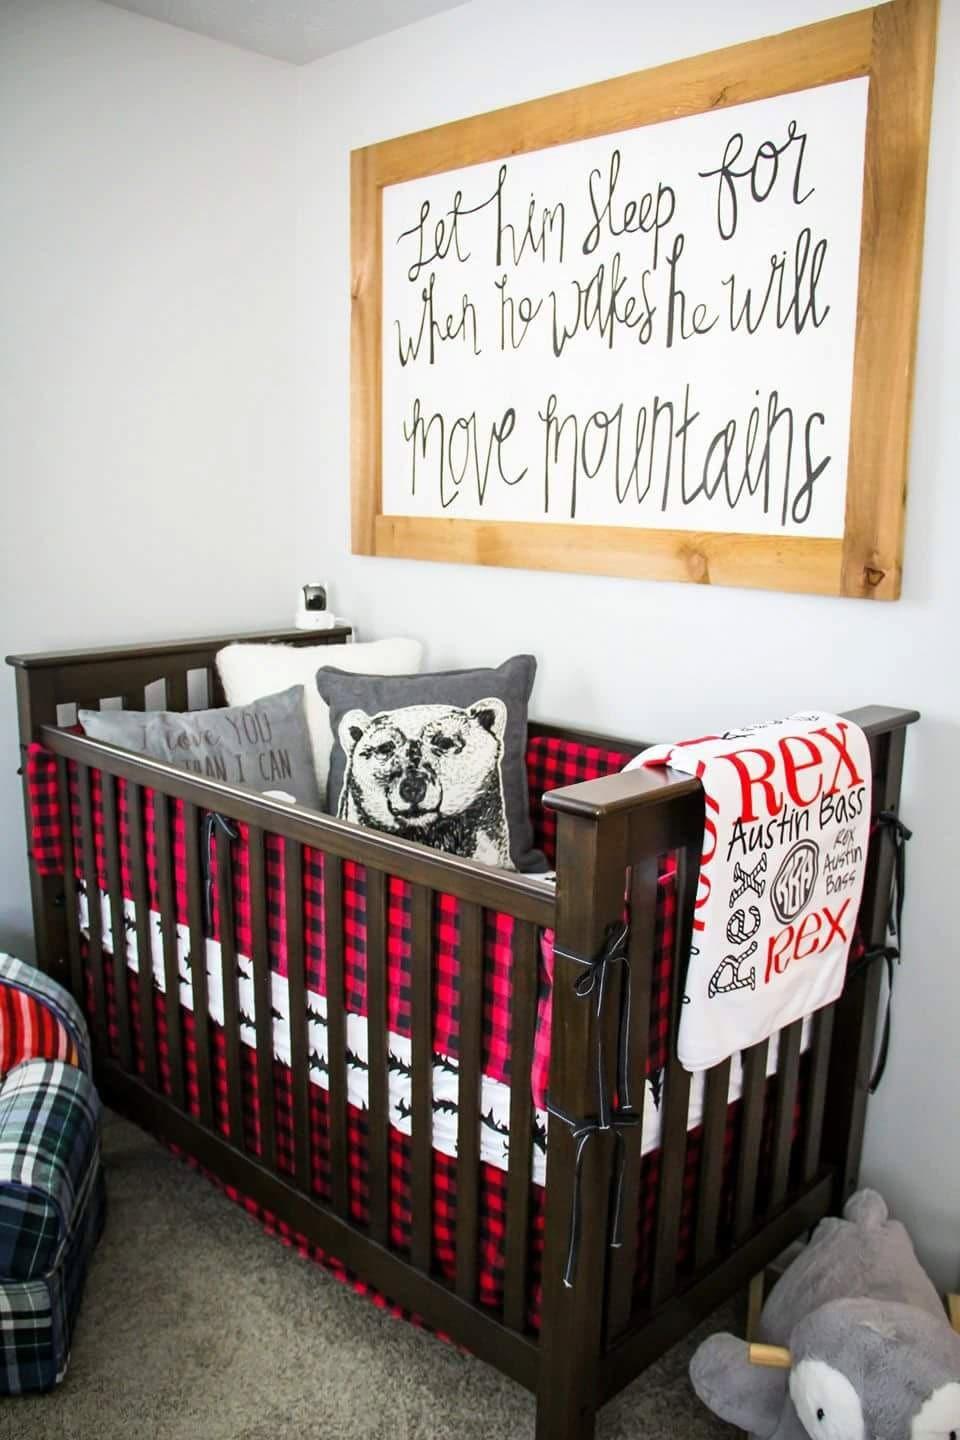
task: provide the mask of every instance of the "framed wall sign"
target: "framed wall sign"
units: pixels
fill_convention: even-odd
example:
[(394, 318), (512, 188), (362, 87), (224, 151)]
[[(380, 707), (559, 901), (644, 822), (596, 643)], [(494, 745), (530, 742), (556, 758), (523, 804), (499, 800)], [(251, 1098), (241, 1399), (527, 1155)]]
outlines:
[(352, 522), (353, 552), (894, 599), (899, 591), (937, 0), (893, 0), (834, 20), (493, 112), (355, 151), (352, 156)]

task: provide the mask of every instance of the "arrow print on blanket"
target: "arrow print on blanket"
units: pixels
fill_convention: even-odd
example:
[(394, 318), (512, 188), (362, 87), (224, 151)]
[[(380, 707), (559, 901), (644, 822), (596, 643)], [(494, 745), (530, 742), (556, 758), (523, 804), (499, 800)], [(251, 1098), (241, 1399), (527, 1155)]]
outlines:
[(393, 1051), (388, 1051), (388, 1066), (390, 1073), (399, 1075), (412, 1081), (412, 1064), (408, 1064), (400, 1057), (396, 1055)]

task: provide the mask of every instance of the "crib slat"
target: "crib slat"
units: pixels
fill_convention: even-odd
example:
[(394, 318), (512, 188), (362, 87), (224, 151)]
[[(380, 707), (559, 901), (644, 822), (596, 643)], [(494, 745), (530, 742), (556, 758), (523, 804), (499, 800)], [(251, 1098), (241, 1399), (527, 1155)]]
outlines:
[(61, 840), (63, 857), (65, 901), (72, 992), (80, 1005), (84, 1005), (84, 988), (83, 965), (81, 950), (72, 823), (72, 809), (70, 797), (69, 774), (67, 762), (62, 756), (57, 756), (58, 799), (61, 822)]
[[(630, 875), (629, 1004), (629, 1095), (632, 1111), (642, 1117), (648, 1064), (652, 974), (658, 891), (658, 864), (655, 856), (634, 864)], [(617, 1335), (629, 1324), (633, 1306), (640, 1218), (642, 1149), (642, 1125), (623, 1131), (624, 1161), (622, 1188), (622, 1245), (612, 1256), (609, 1293), (608, 1334)], [(625, 1005), (628, 995), (624, 991), (620, 1002)]]
[(387, 1045), (386, 892), (384, 873), (368, 866), (366, 872), (367, 1006), (368, 1043), (368, 1086), (369, 1226), (372, 1237), (380, 1244), (386, 1244), (388, 1235), (389, 1162)]
[(170, 811), (168, 797), (159, 790), (154, 793), (154, 807), (157, 872), (165, 984), (165, 1007), (167, 1035), (167, 1047), (172, 1099), (178, 1108), (183, 1108), (184, 1099), (183, 1051), (181, 1025), (180, 986), (177, 926), (170, 830)]
[(218, 671), (215, 665), (203, 667), (204, 687), (205, 692), (202, 703), (198, 704), (198, 708), (215, 708), (225, 706), (226, 700)]
[(326, 971), (328, 1065), (329, 1084), (328, 1097), (329, 1164), (333, 1209), (342, 1218), (347, 1218), (349, 1205), (347, 1126), (346, 1051), (346, 1017), (344, 997), (342, 863), (339, 857), (326, 852), (323, 857), (323, 888), (324, 940)]
[(190, 969), (192, 988), (199, 1114), (202, 1125), (213, 1128), (212, 1088), (210, 1062), (209, 1001), (207, 974), (207, 961), (203, 897), (203, 884), (200, 853), (199, 814), (193, 803), (183, 802), (184, 823)]
[(303, 908), (302, 849), (297, 841), (285, 837), (284, 845), (286, 945), (291, 1058), (291, 1074), (296, 1184), (307, 1193), (312, 1193), (311, 1157), (311, 1134), (308, 1025), (305, 976)]
[(460, 965), (459, 1026), (456, 1257), (456, 1289), (461, 1297), (472, 1302), (476, 1295), (478, 1230), (480, 1098), (480, 1081), (482, 1058), (483, 969), (483, 909), (472, 902), (461, 902), (459, 961)]
[(92, 978), (93, 1000), (92, 1028), (100, 1054), (108, 1054), (107, 1018), (104, 975), (104, 956), (102, 938), (102, 915), (97, 867), (91, 793), (92, 777), (89, 766), (78, 765), (82, 846), (82, 869), (88, 904), (88, 955)]
[(412, 947), (411, 964), (412, 1043), (411, 1086), (412, 1131), (411, 1148), (412, 1234), (411, 1261), (419, 1269), (429, 1274), (432, 1254), (432, 1167), (433, 965), (433, 893), (426, 887), (413, 885), (411, 897)]
[(131, 1070), (132, 1052), (128, 995), (128, 975), (126, 949), (126, 930), (118, 828), (116, 783), (112, 775), (102, 772), (102, 789), (104, 820), (104, 839), (113, 942), (113, 972), (119, 1055), (120, 1063), (125, 1070)]
[(219, 924), (219, 941), (221, 953), (221, 975), (223, 998), (223, 1031), (226, 1062), (227, 1102), (230, 1143), (239, 1150), (244, 1149), (244, 1143), (238, 990), (238, 966), (234, 916), (234, 900), (231, 849), (229, 839), (219, 829), (215, 836), (215, 867)]
[(744, 1237), (752, 1227), (755, 1213), (757, 1179), (765, 1096), (768, 1041), (764, 1040), (743, 1052), (743, 1087), (741, 1100), (740, 1135), (734, 1207), (734, 1237), (738, 1240)]
[(510, 1328), (522, 1332), (526, 1329), (530, 1198), (533, 1132), (533, 1103), (531, 1085), (538, 985), (538, 933), (530, 922), (515, 921), (512, 964), (509, 1140), (504, 1291), (504, 1322)]
[(257, 1085), (257, 1107), (259, 1123), (259, 1150), (261, 1162), (272, 1171), (276, 1170), (275, 1118), (274, 1110), (272, 984), (268, 941), (264, 833), (259, 827), (251, 826), (249, 830), (249, 862), (253, 981), (256, 1041)]
[(127, 799), (130, 830), (130, 859), (132, 871), (136, 926), (136, 943), (138, 962), (137, 988), (139, 1000), (140, 1030), (144, 1061), (144, 1075), (147, 1083), (154, 1091), (159, 1087), (155, 1022), (154, 975), (149, 888), (146, 861), (142, 787), (128, 781)]
[(803, 1156), (803, 1176), (805, 1181), (813, 1181), (820, 1169), (825, 1103), (836, 1007), (830, 1005), (820, 1010), (814, 1017), (814, 1035), (811, 1050), (808, 1096), (805, 1108), (806, 1127)]
[(187, 682), (186, 671), (178, 671), (164, 676), (165, 708), (170, 711), (185, 712), (188, 707)]
[(693, 911), (699, 876), (699, 850), (688, 847), (678, 853), (677, 883), (677, 930), (672, 969), (669, 1041), (670, 1050), (663, 1078), (661, 1151), (651, 1295), (653, 1305), (657, 1306), (669, 1297), (675, 1287), (679, 1232), (686, 1154), (690, 1083), (690, 1075), (679, 1062), (675, 1048), (692, 932)]
[(708, 1070), (705, 1082), (702, 1147), (698, 1192), (695, 1249), (695, 1264), (698, 1269), (708, 1264), (716, 1256), (724, 1168), (726, 1123), (727, 1119), (731, 1063), (729, 1058)]
[(778, 1208), (784, 1201), (788, 1188), (793, 1132), (794, 1116), (798, 1086), (802, 1020), (798, 1020), (781, 1032), (778, 1059), (777, 1093), (774, 1123), (773, 1154), (773, 1168), (770, 1203), (772, 1208)]

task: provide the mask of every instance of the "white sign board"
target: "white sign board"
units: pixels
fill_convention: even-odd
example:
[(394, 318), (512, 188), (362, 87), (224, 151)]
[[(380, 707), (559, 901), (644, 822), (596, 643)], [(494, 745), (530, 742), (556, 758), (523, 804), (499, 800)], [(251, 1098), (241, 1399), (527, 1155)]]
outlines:
[(573, 143), (384, 187), (382, 236), (382, 513), (393, 515), (838, 538), (844, 526), (857, 296), (868, 79), (864, 77)]

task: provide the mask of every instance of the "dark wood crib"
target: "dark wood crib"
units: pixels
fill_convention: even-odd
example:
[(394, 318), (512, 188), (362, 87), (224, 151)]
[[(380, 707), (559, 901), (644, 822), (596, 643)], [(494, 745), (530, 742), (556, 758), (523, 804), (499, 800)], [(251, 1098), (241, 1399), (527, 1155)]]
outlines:
[[(213, 664), (217, 650), (234, 639), (340, 644), (349, 630), (208, 638), (90, 651), (13, 657), (26, 785), (40, 744), (48, 764), (48, 800), (62, 817), (62, 863), (55, 874), (38, 862), (37, 790), (26, 789), (38, 963), (77, 995), (89, 1012), (103, 1099), (200, 1165), (226, 1187), (380, 1294), (463, 1345), (537, 1394), (537, 1440), (588, 1440), (599, 1406), (854, 1189), (860, 1159), (895, 857), (888, 830), (875, 830), (859, 922), (861, 947), (840, 1000), (815, 1015), (810, 1047), (802, 1054), (800, 1022), (780, 1034), (776, 1072), (768, 1079), (767, 1042), (744, 1054), (741, 1098), (728, 1104), (729, 1060), (708, 1072), (697, 1134), (687, 1131), (691, 1080), (673, 1053), (702, 843), (704, 808), (700, 782), (668, 771), (615, 773), (549, 791), (542, 802), (556, 847), (557, 890), (532, 877), (495, 871), (147, 759), (70, 732), (75, 707), (120, 701), (129, 708), (185, 709), (224, 702)], [(493, 916), (508, 924), (511, 937), (509, 1155), (503, 1186), (502, 1282), (494, 1302), (477, 1288), (481, 1179), (478, 1139), (483, 1045), (485, 927)], [(456, 908), (459, 1077), (451, 1259), (441, 1265), (431, 1235), (436, 1210), (432, 1117), (434, 908), (438, 896)], [(392, 1223), (387, 1061), (390, 896), (400, 889), (410, 914), (410, 1135), (404, 1139), (411, 1220), (401, 1241)], [(356, 1116), (350, 1118), (345, 1077), (345, 875), (363, 873), (368, 1102), (363, 1119), (365, 1205), (358, 1211), (350, 1180)], [(618, 1106), (625, 1079), (641, 1094), (648, 1071), (664, 856), (674, 856), (675, 940), (667, 987), (658, 1151), (651, 1167), (635, 1115)], [(310, 1077), (305, 948), (312, 922), (306, 874), (320, 864), (329, 1074), (319, 1123)], [(257, 1044), (241, 1044), (231, 843), (216, 840), (210, 877), (204, 869), (211, 814), (243, 832)], [(527, 1076), (543, 993), (539, 936), (555, 932), (545, 1187), (532, 1184), (531, 1150), (536, 1117)], [(917, 712), (872, 706), (850, 713), (870, 737), (874, 812), (897, 812), (906, 729)], [(207, 954), (207, 879), (218, 905), (223, 984), (223, 1024), (209, 1018), (206, 966), (192, 965), (193, 1010), (182, 1009), (176, 923), (188, 925), (191, 955)], [(292, 1143), (279, 1145), (281, 1102), (271, 1028), (271, 928), (278, 905), (284, 914), (290, 1062), (282, 1077)], [(123, 947), (105, 948), (98, 905), (81, 926), (77, 895), (100, 886), (121, 935), (125, 900), (135, 904), (137, 972), (129, 971)], [(572, 747), (579, 755), (634, 755), (642, 745), (531, 723), (533, 742)], [(582, 983), (585, 969), (623, 923), (626, 892), (630, 931), (606, 973), (603, 1002)], [(153, 894), (161, 922), (165, 992), (156, 994), (148, 920)], [(258, 1112), (254, 1131), (242, 1111), (251, 1085)], [(282, 896), (270, 889), (279, 855)], [(218, 1108), (214, 1069), (222, 1076), (223, 1106)]]

